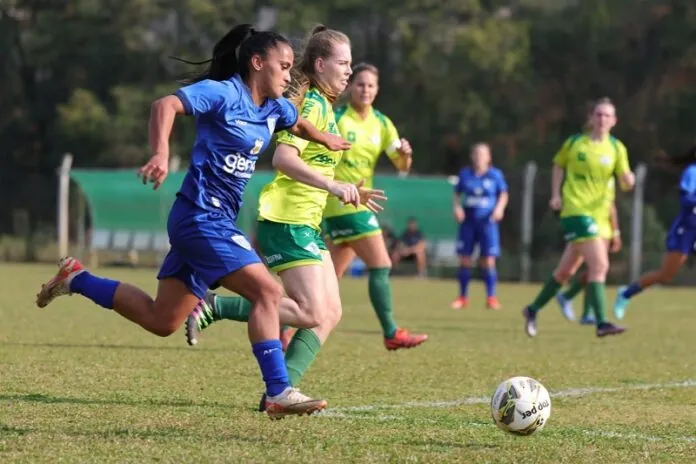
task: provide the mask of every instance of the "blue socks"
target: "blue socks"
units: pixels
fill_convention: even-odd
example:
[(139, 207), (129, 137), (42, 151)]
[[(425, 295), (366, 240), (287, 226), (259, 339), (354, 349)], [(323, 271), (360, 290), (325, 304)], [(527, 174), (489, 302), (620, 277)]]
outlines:
[(97, 304), (107, 309), (113, 309), (114, 300), (114, 296), (117, 288), (120, 284), (120, 282), (113, 280), (92, 275), (88, 272), (84, 271), (73, 278), (70, 284), (70, 291), (80, 294), (90, 299)]
[[(489, 297), (495, 296), (496, 292), (497, 278), (497, 273), (495, 268), (487, 269), (489, 268), (480, 268), (481, 278), (485, 283), (487, 295)], [(458, 273), (458, 278), (460, 286), (460, 296), (467, 297), (469, 282), (471, 278), (471, 269), (467, 267), (460, 267)]]
[(266, 387), (266, 396), (275, 396), (283, 392), (290, 384), (281, 342), (277, 340), (268, 340), (252, 344), (252, 349), (254, 354), (257, 359)]
[(633, 282), (624, 290), (623, 295), (624, 298), (629, 299), (638, 294), (643, 290), (639, 285), (637, 282)]
[(471, 277), (471, 269), (466, 267), (460, 267), (458, 272), (458, 276), (460, 287), (460, 296), (466, 297), (468, 292), (468, 287), (469, 281)]
[(492, 297), (496, 295), (497, 274), (495, 268), (481, 268), (481, 275), (482, 279), (485, 283), (487, 295), (488, 297)]

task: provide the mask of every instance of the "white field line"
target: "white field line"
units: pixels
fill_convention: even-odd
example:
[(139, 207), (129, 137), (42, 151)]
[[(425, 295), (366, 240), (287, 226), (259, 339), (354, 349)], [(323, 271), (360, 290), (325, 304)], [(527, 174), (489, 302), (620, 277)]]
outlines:
[[(395, 404), (379, 404), (330, 408), (321, 413), (321, 417), (355, 417), (360, 415), (354, 413), (385, 410), (395, 410), (415, 408), (447, 408), (465, 405), (489, 404), (490, 397), (480, 396), (478, 397), (469, 397), (456, 400), (444, 401), (410, 402)], [(691, 379), (686, 381), (663, 383), (629, 385), (614, 387), (593, 387), (571, 388), (551, 393), (551, 398), (572, 398), (603, 393), (612, 393), (629, 391), (644, 390), (686, 388), (696, 387), (696, 380)]]
[[(397, 421), (406, 418), (402, 416), (382, 414), (372, 415), (362, 415), (361, 412), (418, 408), (443, 408), (468, 405), (488, 404), (490, 400), (486, 397), (470, 397), (451, 401), (413, 402), (408, 402), (399, 404), (371, 405), (332, 408), (324, 411), (317, 416), (322, 417), (340, 419), (382, 421)], [(687, 380), (680, 382), (629, 385), (617, 387), (595, 387), (571, 388), (551, 393), (552, 398), (574, 398), (603, 393), (613, 393), (629, 391), (688, 388), (696, 387), (696, 380)], [(696, 437), (686, 436), (662, 437), (632, 433), (620, 433), (608, 431), (592, 430), (581, 430), (582, 433), (589, 436), (630, 441), (648, 441), (652, 442), (673, 441), (696, 443)], [(466, 425), (473, 427), (495, 427), (492, 423), (473, 422)], [(413, 418), (412, 421), (418, 423), (436, 423), (436, 420), (424, 418)]]
[(641, 434), (629, 433), (620, 433), (605, 431), (600, 431), (582, 430), (585, 435), (604, 438), (611, 438), (624, 440), (643, 441), (657, 442), (664, 441), (675, 441), (691, 443), (696, 443), (696, 437), (683, 436), (665, 437), (661, 437)]

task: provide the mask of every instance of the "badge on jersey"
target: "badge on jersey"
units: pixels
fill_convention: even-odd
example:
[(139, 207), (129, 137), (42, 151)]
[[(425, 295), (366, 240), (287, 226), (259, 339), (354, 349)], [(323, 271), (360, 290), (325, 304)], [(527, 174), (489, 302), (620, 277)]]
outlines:
[[(255, 155), (259, 154), (264, 144), (264, 140), (259, 138), (255, 140), (255, 144), (251, 151), (250, 152), (251, 155)], [(275, 126), (275, 121), (274, 124)]]

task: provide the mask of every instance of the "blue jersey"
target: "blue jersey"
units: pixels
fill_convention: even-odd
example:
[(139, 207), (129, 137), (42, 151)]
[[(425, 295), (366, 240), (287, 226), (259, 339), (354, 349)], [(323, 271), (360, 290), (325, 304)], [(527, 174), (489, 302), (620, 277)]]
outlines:
[(680, 181), (680, 212), (674, 220), (666, 237), (665, 243), (667, 251), (681, 253), (685, 255), (691, 254), (696, 252), (696, 163), (687, 167), (682, 174)]
[(208, 211), (218, 211), (235, 220), (242, 204), (242, 197), (249, 179), (254, 171), (258, 155), (266, 149), (274, 132), (295, 126), (298, 118), (298, 112), (294, 105), (284, 98), (268, 99), (259, 107), (254, 104), (248, 88), (237, 74), (226, 81), (205, 80), (179, 89), (175, 95), (182, 101), (186, 114), (195, 116), (197, 133), (192, 153), (190, 166), (178, 194), (186, 198), (202, 209)]
[(696, 229), (696, 163), (687, 167), (682, 174), (680, 181), (680, 201), (681, 207), (680, 212), (676, 219), (682, 226)]
[(467, 167), (460, 170), (458, 181), (455, 188), (455, 192), (461, 195), (462, 205), (464, 209), (467, 220), (488, 221), (502, 192), (507, 192), (508, 187), (503, 175), (499, 169), (492, 167), (481, 175), (477, 175), (472, 168)]

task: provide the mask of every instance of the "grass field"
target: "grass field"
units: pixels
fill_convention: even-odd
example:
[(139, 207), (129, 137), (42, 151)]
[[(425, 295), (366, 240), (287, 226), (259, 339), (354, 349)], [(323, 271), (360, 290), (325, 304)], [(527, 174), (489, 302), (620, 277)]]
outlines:
[[(254, 410), (263, 386), (242, 324), (227, 322), (209, 328), (197, 348), (186, 346), (182, 331), (162, 340), (77, 296), (61, 298), (44, 311), (33, 306), (37, 284), (55, 269), (43, 266), (1, 265), (0, 325), (0, 462), (259, 462), (521, 462), (676, 462), (696, 462), (696, 357), (692, 338), (696, 332), (696, 290), (660, 289), (641, 295), (627, 315), (627, 334), (598, 341), (591, 329), (566, 322), (552, 304), (540, 315), (539, 336), (531, 341), (523, 333), (519, 307), (533, 296), (536, 286), (502, 285), (499, 292), (505, 309), (497, 314), (476, 306), (458, 313), (447, 308), (455, 289), (453, 281), (397, 280), (394, 285), (398, 319), (403, 326), (428, 332), (431, 338), (422, 348), (387, 353), (368, 301), (365, 281), (348, 279), (343, 282), (344, 318), (301, 385), (303, 391), (329, 399), (330, 408), (320, 416), (272, 421)], [(540, 434), (525, 438), (506, 435), (492, 424), (487, 400), (499, 382), (513, 375), (529, 375), (541, 381), (553, 395), (553, 412), (547, 426)], [(155, 289), (154, 272), (108, 269), (103, 274)], [(481, 287), (475, 283), (472, 301), (482, 301)]]

